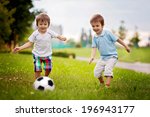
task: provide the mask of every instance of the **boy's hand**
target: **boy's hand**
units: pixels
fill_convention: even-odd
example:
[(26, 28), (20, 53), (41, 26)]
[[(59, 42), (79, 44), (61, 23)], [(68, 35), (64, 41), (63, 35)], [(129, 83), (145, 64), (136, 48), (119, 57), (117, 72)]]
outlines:
[(62, 35), (59, 35), (57, 38), (63, 41), (66, 41), (68, 39)]
[(89, 63), (90, 65), (94, 59), (95, 58), (90, 58)]
[(129, 54), (130, 53), (130, 49), (127, 45), (126, 50)]
[(62, 41), (66, 41), (68, 39), (66, 37), (62, 36)]
[(15, 53), (19, 51), (20, 51), (20, 47), (17, 47), (13, 49), (13, 53)]

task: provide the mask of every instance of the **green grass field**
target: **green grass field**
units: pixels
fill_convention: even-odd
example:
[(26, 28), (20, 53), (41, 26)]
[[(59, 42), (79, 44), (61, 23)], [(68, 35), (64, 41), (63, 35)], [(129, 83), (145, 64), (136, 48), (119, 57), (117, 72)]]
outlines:
[[(118, 48), (118, 53), (119, 61), (132, 62), (137, 62), (150, 63), (150, 59), (149, 59), (150, 57), (150, 53), (149, 55), (150, 51), (150, 48), (148, 47), (146, 48), (131, 48), (131, 52), (129, 53), (128, 54), (124, 48)], [(89, 57), (90, 57), (91, 53), (91, 48), (71, 48), (69, 49), (55, 49), (53, 50), (57, 52), (60, 51), (65, 52), (69, 52), (73, 53), (72, 52), (76, 54), (76, 56)], [(97, 50), (97, 56), (95, 57), (99, 58), (99, 54)]]
[(95, 63), (90, 65), (86, 62), (70, 59), (65, 58), (53, 57), (53, 68), (52, 72), (50, 76), (54, 81), (56, 87), (54, 91), (47, 91), (43, 92), (34, 90), (32, 86), (34, 81), (34, 76), (32, 55), (16, 54), (0, 53), (0, 100), (19, 100), (21, 99), (30, 100), (34, 99), (39, 100), (143, 100), (150, 99), (150, 74), (137, 73), (133, 71), (116, 68), (114, 70), (114, 78), (110, 90), (102, 86), (99, 86), (98, 80), (93, 76), (93, 71)]

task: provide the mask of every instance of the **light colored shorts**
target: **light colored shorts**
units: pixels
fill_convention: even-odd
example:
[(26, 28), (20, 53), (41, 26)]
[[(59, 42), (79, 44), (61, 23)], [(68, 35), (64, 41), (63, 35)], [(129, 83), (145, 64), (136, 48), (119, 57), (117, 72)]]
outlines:
[(34, 71), (36, 72), (37, 71), (41, 71), (42, 73), (42, 62), (44, 65), (44, 70), (46, 70), (51, 71), (52, 67), (51, 57), (50, 56), (44, 57), (40, 57), (33, 54), (34, 64)]
[(118, 59), (114, 57), (112, 58), (111, 58), (107, 60), (100, 60), (102, 59), (98, 60), (98, 61), (95, 67), (94, 71), (94, 75), (96, 78), (100, 78), (102, 76), (103, 70), (104, 72), (104, 76), (109, 76), (113, 78), (113, 69), (115, 65), (116, 64)]

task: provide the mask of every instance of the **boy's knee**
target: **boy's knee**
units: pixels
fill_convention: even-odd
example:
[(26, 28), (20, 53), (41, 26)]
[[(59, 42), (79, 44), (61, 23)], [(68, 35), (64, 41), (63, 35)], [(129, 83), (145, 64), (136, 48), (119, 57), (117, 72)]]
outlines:
[(101, 77), (101, 73), (96, 71), (94, 71), (94, 77), (98, 78)]
[(104, 76), (112, 76), (113, 78), (113, 72), (106, 72), (108, 71), (104, 72)]

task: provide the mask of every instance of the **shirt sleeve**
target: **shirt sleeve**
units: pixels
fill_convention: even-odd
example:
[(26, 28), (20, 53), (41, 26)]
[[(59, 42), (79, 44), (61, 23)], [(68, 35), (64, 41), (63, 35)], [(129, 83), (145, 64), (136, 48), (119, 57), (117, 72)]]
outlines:
[(112, 41), (112, 42), (116, 42), (118, 39), (119, 38), (112, 33), (113, 32), (108, 31), (108, 33)]
[(29, 41), (34, 43), (35, 41), (35, 32), (36, 34), (35, 30), (29, 37), (28, 39)]
[(97, 47), (96, 44), (95, 38), (93, 38), (92, 41), (92, 48), (96, 48)]

